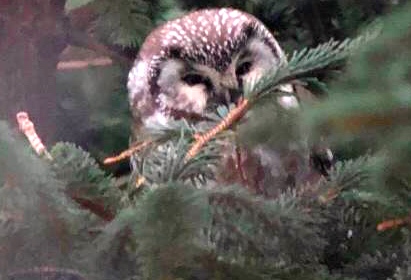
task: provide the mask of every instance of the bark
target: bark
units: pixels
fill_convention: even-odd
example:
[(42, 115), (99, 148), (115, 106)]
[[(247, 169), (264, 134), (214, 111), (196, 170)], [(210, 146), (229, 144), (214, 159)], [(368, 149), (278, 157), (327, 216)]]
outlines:
[(67, 46), (66, 20), (64, 14), (65, 0), (0, 0), (0, 119), (6, 119), (15, 127), (15, 116), (18, 111), (23, 110), (29, 112), (39, 134), (47, 144), (54, 140), (56, 125), (55, 121), (56, 109), (56, 82), (55, 77), (59, 54)]

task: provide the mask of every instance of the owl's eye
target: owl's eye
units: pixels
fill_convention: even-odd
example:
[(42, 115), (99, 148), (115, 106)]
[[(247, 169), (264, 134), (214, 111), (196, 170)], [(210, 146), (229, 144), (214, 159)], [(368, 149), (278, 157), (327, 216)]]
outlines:
[(247, 74), (251, 69), (252, 63), (248, 61), (246, 62), (245, 62), (239, 65), (236, 70), (236, 74), (237, 76), (241, 76)]
[(184, 82), (191, 86), (203, 83), (205, 82), (205, 78), (202, 76), (198, 74), (189, 74), (185, 76), (182, 79)]
[(211, 80), (207, 77), (205, 77), (199, 74), (186, 74), (182, 79), (184, 82), (190, 86), (199, 85), (197, 84), (202, 84), (206, 86), (207, 90), (211, 90), (213, 87)]

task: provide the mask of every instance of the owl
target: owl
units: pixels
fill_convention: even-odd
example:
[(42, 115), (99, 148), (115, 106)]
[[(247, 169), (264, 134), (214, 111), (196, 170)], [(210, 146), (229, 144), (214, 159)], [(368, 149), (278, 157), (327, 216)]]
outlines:
[(248, 79), (256, 79), (286, 59), (284, 53), (275, 39), (264, 25), (252, 15), (230, 8), (198, 10), (182, 17), (168, 22), (154, 30), (146, 39), (142, 46), (128, 77), (129, 101), (136, 119), (140, 120), (143, 126), (149, 126), (157, 124), (166, 124), (168, 120), (183, 118), (201, 118), (207, 110), (212, 110), (219, 105), (235, 102), (241, 95), (243, 86)]
[[(276, 40), (267, 28), (255, 17), (247, 13), (229, 8), (197, 10), (184, 16), (168, 22), (151, 32), (143, 44), (128, 77), (129, 100), (136, 126), (135, 135), (140, 129), (160, 125), (166, 125), (171, 120), (183, 118), (189, 120), (201, 120), (207, 112), (214, 110), (218, 106), (225, 105), (236, 102), (243, 92), (243, 88), (248, 80), (255, 80), (286, 61), (286, 56)], [(294, 95), (278, 98), (279, 103), (286, 108), (298, 106), (298, 102)], [(284, 156), (276, 154), (277, 159), (268, 161), (275, 164), (284, 162)], [(291, 91), (290, 85), (285, 85), (282, 90)]]

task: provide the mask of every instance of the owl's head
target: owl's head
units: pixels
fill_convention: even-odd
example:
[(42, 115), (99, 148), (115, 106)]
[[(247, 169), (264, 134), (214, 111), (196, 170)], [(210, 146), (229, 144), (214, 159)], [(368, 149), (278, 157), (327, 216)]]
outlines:
[(242, 88), (246, 80), (258, 78), (281, 62), (285, 60), (285, 55), (272, 35), (262, 23), (251, 15), (234, 9), (224, 8), (196, 11), (164, 24), (156, 29), (147, 37), (129, 74), (128, 86), (130, 103), (133, 111), (147, 126), (153, 123), (165, 124), (169, 118), (200, 116), (219, 105), (234, 102), (242, 92)]

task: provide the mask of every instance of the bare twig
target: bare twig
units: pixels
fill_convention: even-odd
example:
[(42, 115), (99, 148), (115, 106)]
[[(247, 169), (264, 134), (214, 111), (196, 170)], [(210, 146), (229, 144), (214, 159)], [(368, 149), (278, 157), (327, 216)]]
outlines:
[(119, 154), (119, 155), (107, 158), (104, 160), (104, 164), (110, 164), (118, 162), (130, 157), (131, 155), (132, 157), (133, 153), (137, 152), (145, 148), (153, 143), (154, 142), (150, 140), (146, 140), (148, 141), (145, 141), (138, 143), (135, 145)]
[(236, 107), (228, 113), (226, 117), (216, 126), (207, 132), (201, 135), (195, 135), (196, 141), (187, 153), (186, 156), (186, 160), (188, 160), (195, 156), (199, 152), (201, 148), (218, 134), (227, 129), (233, 124), (241, 118), (249, 107), (250, 103), (248, 99), (242, 99)]
[(100, 57), (98, 58), (82, 60), (79, 60), (61, 61), (57, 64), (57, 69), (60, 70), (64, 70), (81, 69), (86, 68), (92, 66), (105, 66), (112, 65), (113, 62), (111, 58), (107, 57)]
[(411, 216), (408, 216), (404, 218), (400, 218), (389, 220), (387, 220), (382, 222), (377, 225), (377, 230), (380, 231), (384, 231), (390, 229), (396, 228), (400, 226), (406, 225), (411, 223)]
[(42, 142), (42, 141), (36, 132), (35, 127), (32, 121), (30, 120), (27, 112), (20, 112), (16, 114), (17, 121), (19, 125), (19, 129), (24, 133), (28, 140), (29, 140), (30, 144), (37, 154), (40, 156), (44, 154), (49, 160), (53, 160), (51, 156)]

